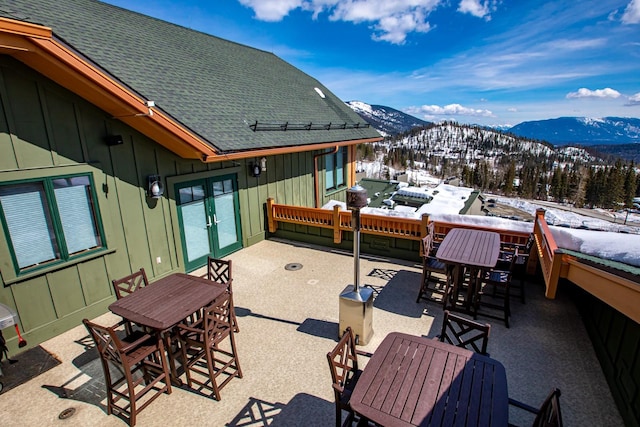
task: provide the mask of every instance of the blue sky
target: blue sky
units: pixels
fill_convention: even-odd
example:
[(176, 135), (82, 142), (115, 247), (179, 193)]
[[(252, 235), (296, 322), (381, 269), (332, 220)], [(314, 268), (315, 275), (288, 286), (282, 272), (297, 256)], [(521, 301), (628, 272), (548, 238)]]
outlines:
[(454, 120), (463, 123), (490, 125), (514, 125), (521, 122), (567, 116), (603, 117), (607, 116), (640, 117), (640, 0), (279, 0), (155, 0), (151, 3), (132, 0), (103, 0), (109, 3), (226, 39), (271, 52), (319, 80), (345, 102), (353, 100), (391, 107), (430, 121)]

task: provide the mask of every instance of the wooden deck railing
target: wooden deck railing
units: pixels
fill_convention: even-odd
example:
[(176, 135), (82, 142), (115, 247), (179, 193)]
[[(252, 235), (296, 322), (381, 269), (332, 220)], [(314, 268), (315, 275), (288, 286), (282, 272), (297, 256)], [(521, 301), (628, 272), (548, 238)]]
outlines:
[[(529, 257), (528, 272), (534, 273), (539, 262), (546, 287), (545, 296), (551, 299), (555, 298), (559, 279), (565, 277), (636, 321), (640, 322), (640, 286), (627, 279), (584, 265), (558, 248), (550, 229), (544, 218), (546, 210), (538, 209), (532, 231), (536, 240)], [(314, 226), (333, 230), (333, 239), (336, 244), (342, 243), (343, 232), (352, 232), (351, 211), (339, 210), (338, 205), (332, 210), (291, 206), (276, 204), (273, 199), (268, 199), (267, 204), (269, 232), (275, 233), (279, 222)], [(423, 215), (421, 219), (401, 218), (367, 214), (361, 214), (361, 233), (418, 241), (427, 234), (428, 215)], [(498, 229), (468, 224), (435, 221), (434, 226), (435, 239), (442, 238), (453, 228), (467, 228), (499, 232), (501, 236), (501, 242), (525, 245), (530, 233), (504, 229)]]
[(545, 214), (545, 209), (537, 209), (534, 225), (534, 235), (536, 243), (535, 247), (536, 251), (529, 256), (536, 256), (539, 260), (546, 286), (546, 290), (545, 294), (547, 298), (555, 298), (562, 262), (562, 257), (556, 253), (558, 249), (550, 229), (544, 218)]

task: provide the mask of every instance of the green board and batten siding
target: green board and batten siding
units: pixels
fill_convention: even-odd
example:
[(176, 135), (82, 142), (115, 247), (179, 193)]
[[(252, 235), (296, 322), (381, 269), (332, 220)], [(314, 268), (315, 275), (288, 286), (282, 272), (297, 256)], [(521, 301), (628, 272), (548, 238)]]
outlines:
[[(5, 230), (0, 226), (0, 265), (3, 285), (0, 289), (0, 302), (17, 309), (25, 337), (32, 346), (81, 323), (81, 318), (100, 315), (114, 299), (110, 281), (143, 267), (151, 280), (184, 269), (176, 205), (170, 188), (166, 188), (165, 196), (157, 200), (146, 198), (147, 175), (161, 174), (167, 186), (199, 176), (209, 176), (233, 173), (237, 175), (243, 246), (262, 240), (265, 234), (265, 201), (270, 197), (287, 204), (309, 206), (314, 205), (313, 156), (319, 152), (294, 153), (267, 157), (267, 169), (259, 178), (248, 175), (249, 164), (255, 159), (209, 164), (183, 159), (77, 96), (9, 57), (0, 55), (0, 183), (5, 182), (78, 173), (91, 173), (106, 241), (106, 250), (78, 260), (21, 276), (16, 276)], [(122, 135), (124, 144), (109, 147), (105, 142), (105, 135)], [(16, 350), (15, 334), (9, 329), (5, 333), (12, 352)]]

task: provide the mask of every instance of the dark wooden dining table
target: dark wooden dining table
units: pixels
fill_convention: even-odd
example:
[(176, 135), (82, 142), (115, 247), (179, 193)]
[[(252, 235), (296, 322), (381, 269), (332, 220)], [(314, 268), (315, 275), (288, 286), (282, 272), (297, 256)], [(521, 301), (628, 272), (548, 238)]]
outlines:
[(160, 331), (165, 339), (165, 346), (168, 350), (172, 376), (175, 381), (179, 383), (175, 365), (170, 349), (169, 335), (167, 332), (186, 318), (211, 302), (227, 290), (226, 285), (203, 278), (181, 273), (174, 273), (137, 290), (109, 305), (109, 310), (131, 322)]
[(506, 373), (503, 365), (498, 361), (462, 348), (428, 338), (394, 332), (386, 336), (365, 367), (354, 389), (350, 402), (352, 409), (362, 416), (380, 425), (389, 427), (430, 426), (508, 426), (508, 391)]
[[(500, 234), (495, 232), (481, 230), (461, 228), (454, 228), (448, 232), (437, 250), (436, 257), (441, 261), (452, 266), (452, 289), (448, 297), (452, 309), (462, 308), (462, 311), (471, 312), (475, 289), (475, 281), (471, 280), (467, 290), (467, 294), (461, 307), (457, 306), (459, 292), (462, 288), (465, 268), (470, 268), (474, 271), (481, 268), (492, 268), (496, 266), (500, 251)], [(445, 299), (445, 309), (448, 303)]]
[(109, 305), (109, 310), (118, 315), (134, 323), (162, 331), (168, 330), (221, 295), (227, 289), (224, 284), (217, 283), (204, 278), (181, 273), (175, 273), (158, 280), (145, 287), (141, 288)]

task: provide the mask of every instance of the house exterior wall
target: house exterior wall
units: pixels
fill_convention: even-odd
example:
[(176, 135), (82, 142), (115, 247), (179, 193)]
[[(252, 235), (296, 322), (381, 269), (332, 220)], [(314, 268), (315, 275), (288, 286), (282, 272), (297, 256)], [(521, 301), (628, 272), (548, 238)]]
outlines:
[[(251, 159), (206, 164), (199, 161), (182, 159), (137, 131), (10, 57), (0, 55), (0, 183), (80, 173), (91, 175), (106, 247), (85, 257), (19, 275), (14, 266), (6, 227), (0, 227), (0, 269), (1, 273), (0, 302), (17, 310), (24, 335), (31, 346), (78, 325), (83, 317), (91, 318), (103, 313), (114, 299), (111, 281), (144, 267), (150, 280), (184, 269), (176, 204), (170, 187), (176, 183), (200, 177), (233, 174), (237, 176), (243, 246), (250, 245), (265, 238), (265, 202), (270, 196), (286, 204), (314, 206), (314, 152), (294, 153), (267, 157), (267, 170), (257, 177), (248, 174)], [(158, 200), (146, 197), (147, 176), (159, 173), (164, 179), (165, 195)], [(106, 135), (122, 135), (123, 144), (107, 146)], [(11, 352), (16, 350), (16, 341), (13, 331), (5, 330)]]
[(567, 281), (563, 285), (572, 290), (576, 304), (592, 342), (597, 356), (621, 415), (627, 426), (640, 426), (640, 357), (640, 325), (604, 302), (585, 291)]

